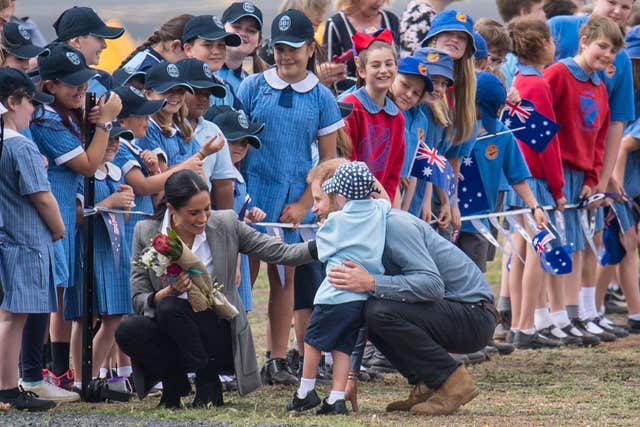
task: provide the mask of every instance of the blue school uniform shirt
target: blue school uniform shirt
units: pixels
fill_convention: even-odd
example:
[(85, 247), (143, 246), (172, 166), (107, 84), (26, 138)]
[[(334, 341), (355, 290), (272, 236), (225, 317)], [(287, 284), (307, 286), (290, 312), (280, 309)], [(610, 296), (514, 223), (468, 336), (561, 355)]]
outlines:
[(182, 162), (194, 155), (199, 151), (200, 147), (199, 143), (193, 137), (189, 142), (185, 142), (181, 133), (173, 124), (171, 130), (171, 135), (164, 134), (157, 123), (150, 117), (148, 128), (145, 137), (138, 139), (138, 147), (148, 150), (159, 156), (164, 156), (167, 164), (170, 167)]
[(3, 214), (3, 220), (0, 224), (0, 283), (4, 284), (4, 296), (0, 308), (17, 313), (46, 313), (57, 310), (57, 302), (53, 273), (54, 253), (50, 230), (28, 197), (39, 192), (49, 192), (51, 188), (40, 152), (35, 144), (14, 130), (5, 129), (2, 153), (0, 160), (0, 210)]
[[(203, 169), (209, 186), (211, 187), (211, 181), (219, 179), (231, 179), (236, 178), (238, 173), (231, 160), (228, 144), (226, 141), (223, 147), (219, 152), (210, 155), (206, 157), (203, 163)], [(223, 133), (217, 125), (201, 117), (197, 121), (197, 125), (194, 131), (193, 139), (197, 141), (200, 147), (215, 135)]]
[[(597, 73), (603, 79), (609, 96), (609, 101), (611, 121), (621, 121), (626, 122), (635, 118), (635, 112), (634, 103), (629, 102), (629, 94), (633, 92), (633, 77), (631, 61), (626, 51), (622, 48), (612, 63), (604, 70)], [(579, 48), (579, 29), (590, 17), (586, 15), (581, 16), (563, 15), (550, 18), (549, 23), (556, 46), (555, 59), (559, 60), (577, 55)]]
[[(261, 207), (267, 215), (265, 221), (277, 222), (285, 204), (296, 202), (307, 188), (306, 176), (312, 165), (312, 145), (316, 138), (335, 132), (344, 125), (337, 103), (328, 89), (320, 83), (318, 78), (310, 71), (302, 81), (290, 85), (282, 80), (277, 74), (276, 68), (271, 68), (263, 73), (251, 75), (242, 82), (238, 94), (252, 120), (266, 123), (261, 135), (262, 147), (258, 150), (250, 148), (244, 160), (244, 172), (248, 191), (252, 196), (256, 205)], [(284, 234), (284, 240), (289, 243), (299, 241), (299, 233), (287, 230)], [(283, 106), (279, 103), (281, 96), (290, 97), (291, 104)]]
[(132, 57), (122, 68), (130, 68), (133, 70), (146, 72), (154, 65), (163, 61), (165, 61), (163, 57), (151, 47), (147, 47)]
[(250, 75), (241, 67), (235, 70), (228, 68), (226, 64), (222, 64), (224, 65), (217, 71), (215, 73), (219, 78), (225, 82), (237, 93), (240, 85), (245, 78)]
[(405, 177), (409, 176), (417, 148), (419, 140), (424, 140), (429, 146), (433, 147), (433, 143), (427, 139), (427, 129), (429, 125), (428, 119), (420, 108), (417, 106), (403, 112), (405, 120), (405, 129), (404, 133), (405, 139), (405, 152), (404, 161), (400, 176)]
[[(476, 141), (473, 149), (480, 172), (489, 207), (488, 211), (478, 212), (478, 214), (491, 212), (495, 209), (502, 173), (506, 178), (507, 182), (512, 185), (531, 177), (528, 167), (512, 134), (507, 133), (487, 139)], [(464, 221), (461, 227), (462, 231), (478, 233), (469, 221)], [(499, 122), (495, 132), (505, 131), (506, 127)], [(489, 224), (487, 220), (483, 220), (488, 228)], [(470, 158), (463, 158), (462, 162), (466, 161)], [(478, 136), (488, 134), (484, 132)]]
[[(227, 81), (222, 79), (218, 77), (218, 82), (224, 86), (226, 90), (226, 96), (223, 98), (219, 98), (212, 95), (210, 97), (210, 103), (211, 107), (225, 105), (233, 107), (236, 111), (244, 110), (243, 104), (237, 95), (235, 89)], [(205, 113), (205, 117), (212, 118), (206, 114)], [(216, 76), (219, 75), (215, 72)]]
[[(326, 264), (326, 272), (333, 267), (342, 265), (343, 261), (348, 260), (358, 263), (370, 274), (384, 274), (384, 268), (382, 262), (386, 231), (386, 217), (391, 209), (389, 201), (382, 199), (367, 199), (365, 200), (350, 200), (344, 205), (343, 209), (329, 214), (326, 220), (316, 233), (316, 239), (319, 261)], [(314, 304), (339, 304), (368, 299), (368, 294), (341, 290), (337, 289), (325, 278), (316, 292)]]

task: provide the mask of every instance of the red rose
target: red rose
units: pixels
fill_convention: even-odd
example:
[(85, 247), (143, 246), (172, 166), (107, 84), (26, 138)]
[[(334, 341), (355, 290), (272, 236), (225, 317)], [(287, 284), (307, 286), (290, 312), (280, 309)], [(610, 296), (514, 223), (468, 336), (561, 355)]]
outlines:
[(169, 251), (170, 247), (170, 240), (168, 236), (163, 234), (158, 234), (153, 240), (152, 245), (154, 249), (158, 252), (162, 254), (166, 254)]
[(170, 276), (177, 276), (182, 272), (182, 268), (177, 264), (175, 263), (171, 263), (167, 268), (167, 274)]

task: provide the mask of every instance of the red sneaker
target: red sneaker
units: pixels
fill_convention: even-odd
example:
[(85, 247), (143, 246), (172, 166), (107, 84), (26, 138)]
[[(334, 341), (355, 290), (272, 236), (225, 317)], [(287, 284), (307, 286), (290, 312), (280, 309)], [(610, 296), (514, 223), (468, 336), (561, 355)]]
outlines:
[(75, 378), (74, 370), (69, 368), (66, 372), (59, 376), (54, 375), (51, 371), (50, 376), (50, 382), (54, 385), (60, 388), (71, 391), (73, 387)]

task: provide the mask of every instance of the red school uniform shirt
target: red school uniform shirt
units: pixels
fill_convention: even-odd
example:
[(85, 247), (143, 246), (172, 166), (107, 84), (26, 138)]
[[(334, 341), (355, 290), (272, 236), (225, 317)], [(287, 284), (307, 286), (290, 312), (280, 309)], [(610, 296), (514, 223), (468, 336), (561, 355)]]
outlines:
[(405, 121), (397, 106), (387, 97), (383, 108), (373, 102), (363, 87), (346, 96), (341, 102), (354, 104), (353, 112), (345, 119), (346, 125), (345, 129), (351, 140), (352, 148), (351, 160), (364, 161), (374, 175), (378, 179), (393, 202), (400, 179), (401, 169), (404, 161), (405, 151), (404, 131)]
[(545, 79), (549, 84), (553, 98), (553, 107), (557, 120), (561, 127), (557, 135), (559, 142), (563, 166), (572, 170), (584, 172), (584, 184), (592, 188), (598, 183), (600, 170), (602, 166), (606, 137), (610, 121), (610, 113), (606, 88), (597, 73), (588, 74), (577, 64), (573, 58), (567, 58), (546, 69), (543, 73)]
[[(532, 177), (546, 181), (552, 196), (556, 200), (563, 198), (564, 177), (562, 167), (562, 161), (558, 136), (556, 135), (542, 152), (538, 152), (525, 143), (518, 140), (518, 144), (528, 166)], [(519, 93), (522, 98), (528, 100), (534, 104), (536, 111), (553, 121), (557, 121), (553, 106), (553, 97), (550, 86), (544, 79), (541, 73), (535, 67), (520, 65), (516, 76), (513, 81), (513, 86)]]

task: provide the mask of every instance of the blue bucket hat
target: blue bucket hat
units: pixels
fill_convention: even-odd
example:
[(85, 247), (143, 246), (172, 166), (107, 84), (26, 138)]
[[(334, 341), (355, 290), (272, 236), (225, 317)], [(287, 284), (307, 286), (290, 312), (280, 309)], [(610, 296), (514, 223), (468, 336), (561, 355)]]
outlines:
[(476, 75), (477, 82), (476, 93), (476, 102), (480, 112), (480, 118), (485, 129), (490, 133), (496, 132), (499, 111), (506, 104), (506, 91), (501, 81), (494, 75), (487, 72), (481, 72)]
[(405, 74), (415, 75), (424, 79), (425, 83), (425, 88), (427, 92), (433, 92), (433, 84), (430, 78), (429, 72), (429, 68), (426, 62), (414, 56), (408, 56), (410, 57), (401, 58), (398, 63), (398, 72)]
[(634, 59), (636, 58), (640, 58), (640, 24), (632, 28), (625, 36), (626, 47), (626, 51), (630, 58)]
[(438, 49), (427, 47), (423, 47), (416, 50), (412, 55), (412, 57), (416, 58), (426, 64), (430, 77), (438, 75), (447, 78), (449, 81), (449, 86), (453, 85), (454, 81), (453, 72), (454, 63), (450, 56), (446, 53)]
[(352, 161), (340, 165), (336, 170), (333, 176), (327, 180), (322, 185), (322, 190), (326, 193), (334, 193), (342, 195), (351, 200), (360, 200), (367, 199), (374, 190), (375, 182), (375, 178), (365, 163), (356, 161)]
[(428, 33), (421, 43), (422, 46), (426, 46), (431, 38), (443, 32), (450, 31), (460, 31), (464, 32), (469, 36), (469, 40), (472, 44), (474, 54), (477, 49), (473, 35), (473, 28), (474, 22), (470, 15), (453, 10), (446, 10), (435, 15)]
[(476, 51), (474, 57), (476, 59), (484, 59), (488, 58), (488, 48), (487, 44), (485, 40), (480, 33), (474, 31), (473, 35), (474, 41), (476, 47)]

